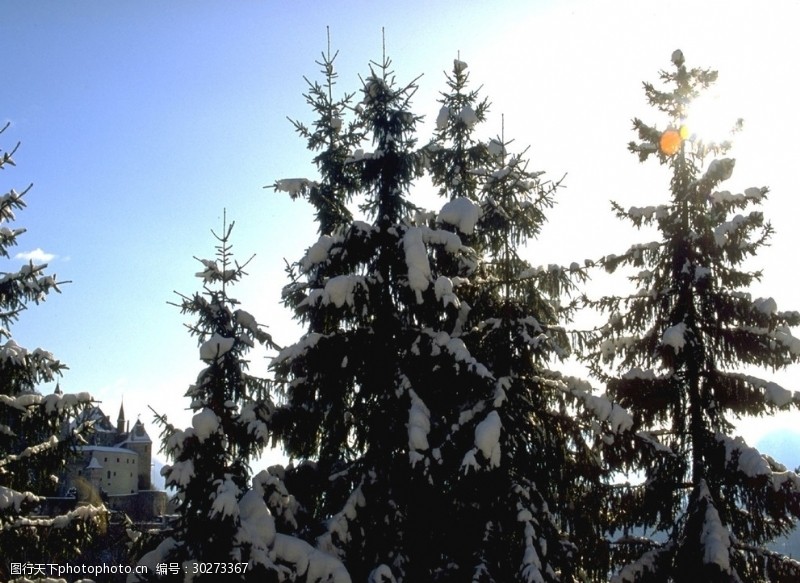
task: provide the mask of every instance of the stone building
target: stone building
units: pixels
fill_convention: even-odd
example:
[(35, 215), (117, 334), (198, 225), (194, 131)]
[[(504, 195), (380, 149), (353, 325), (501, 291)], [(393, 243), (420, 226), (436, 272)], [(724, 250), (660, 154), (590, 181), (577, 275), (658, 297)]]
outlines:
[(152, 442), (143, 424), (138, 419), (131, 428), (130, 421), (126, 421), (122, 404), (115, 426), (98, 406), (89, 410), (77, 421), (81, 422), (92, 421), (93, 430), (89, 437), (89, 443), (78, 448), (78, 455), (68, 466), (66, 476), (62, 483), (65, 491), (76, 493), (79, 501), (103, 501), (109, 509), (123, 511), (135, 520), (149, 520), (166, 512), (166, 492), (153, 489), (151, 482)]

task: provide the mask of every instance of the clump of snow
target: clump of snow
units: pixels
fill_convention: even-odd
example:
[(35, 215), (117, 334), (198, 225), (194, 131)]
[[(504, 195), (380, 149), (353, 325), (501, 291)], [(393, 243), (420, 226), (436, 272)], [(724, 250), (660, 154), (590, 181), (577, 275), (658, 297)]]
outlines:
[(741, 204), (748, 201), (760, 202), (765, 196), (767, 189), (763, 188), (751, 187), (746, 189), (744, 193), (733, 194), (729, 191), (721, 191), (712, 193), (709, 198), (713, 204), (736, 203)]
[(230, 474), (226, 474), (224, 479), (214, 480), (217, 487), (215, 491), (211, 496), (212, 501), (211, 512), (211, 517), (218, 514), (223, 517), (227, 516), (238, 517), (239, 510), (238, 497), (240, 493), (239, 488), (232, 479)]
[(611, 578), (611, 583), (632, 583), (644, 580), (643, 575), (649, 573), (653, 573), (658, 556), (663, 552), (663, 549), (653, 549), (643, 554), (634, 562), (624, 566), (620, 572)]
[(729, 179), (732, 175), (735, 164), (735, 160), (726, 158), (727, 159), (716, 159), (711, 162), (705, 175), (712, 180), (719, 181), (723, 181)]
[(53, 393), (46, 395), (41, 399), (41, 403), (45, 408), (48, 413), (60, 412), (66, 409), (71, 409), (77, 406), (90, 403), (92, 400), (91, 394), (85, 392), (74, 394), (63, 394)]
[(15, 512), (19, 512), (22, 504), (25, 502), (29, 502), (34, 503), (40, 501), (39, 497), (30, 492), (21, 493), (3, 486), (0, 486), (0, 510), (4, 510), (11, 507)]
[(637, 367), (633, 367), (627, 372), (622, 375), (621, 379), (636, 379), (651, 380), (655, 380), (656, 376), (652, 369), (644, 370)]
[(215, 432), (216, 432), (219, 426), (219, 419), (213, 411), (207, 408), (204, 408), (193, 416), (192, 421), (192, 425), (196, 436), (200, 442), (204, 441)]
[(477, 223), (483, 214), (481, 207), (465, 197), (458, 197), (446, 203), (442, 208), (437, 217), (437, 221), (454, 225), (462, 232), (466, 234), (472, 234)]
[(300, 341), (294, 344), (288, 346), (281, 350), (274, 358), (272, 362), (273, 365), (278, 364), (284, 361), (293, 359), (303, 354), (311, 348), (315, 347), (319, 340), (323, 338), (323, 335), (315, 332), (311, 332), (302, 337)]
[(276, 532), (273, 518), (264, 502), (262, 488), (257, 487), (254, 478), (254, 489), (248, 490), (238, 502), (238, 512), (240, 519), (240, 526), (235, 538), (235, 544), (240, 545), (249, 545), (251, 549), (251, 554), (263, 564), (267, 563), (269, 549), (273, 544)]
[[(413, 389), (409, 389), (409, 395), (411, 402), (410, 406), (407, 426), (408, 430), (408, 439), (410, 454), (416, 451), (425, 451), (429, 449), (429, 445), (427, 437), (430, 430), (430, 411), (423, 401), (419, 397)], [(412, 461), (417, 461), (416, 455)]]
[[(636, 342), (637, 338), (633, 336), (623, 336), (616, 338), (607, 338), (601, 342), (598, 348), (605, 359), (611, 359), (616, 355), (618, 351), (628, 348)], [(613, 324), (610, 319), (610, 323)]]
[(446, 251), (451, 253), (455, 253), (463, 249), (460, 237), (456, 234), (448, 231), (437, 229), (432, 229), (425, 227), (419, 227), (422, 237), (424, 243), (429, 244), (438, 244), (443, 245)]
[(382, 564), (377, 567), (369, 574), (368, 583), (396, 583), (396, 580), (390, 568), (386, 564)]
[(774, 405), (779, 408), (788, 405), (794, 398), (797, 394), (784, 388), (775, 382), (767, 381), (754, 376), (748, 375), (730, 373), (730, 377), (746, 382), (756, 388), (764, 390), (765, 401)]
[(669, 214), (669, 207), (665, 205), (653, 206), (639, 207), (632, 206), (628, 211), (628, 216), (633, 219), (651, 220), (654, 216), (657, 219), (663, 219)]
[(793, 393), (790, 391), (773, 382), (769, 382), (764, 386), (765, 394), (765, 400), (780, 408), (785, 406), (792, 402), (793, 398)]
[(604, 395), (592, 395), (590, 383), (574, 377), (566, 377), (556, 385), (560, 390), (570, 393), (582, 401), (587, 410), (591, 412), (600, 421), (607, 421), (611, 427), (612, 432), (621, 433), (629, 430), (633, 425), (633, 419), (626, 409), (611, 401)]
[(702, 266), (696, 266), (694, 270), (694, 281), (700, 281), (701, 279), (709, 277), (711, 275), (711, 271), (709, 268)]
[(447, 125), (447, 122), (450, 116), (450, 109), (444, 104), (440, 109), (436, 119), (436, 126), (437, 130), (441, 131), (445, 129)]
[(426, 290), (430, 282), (431, 275), (430, 266), (428, 260), (427, 250), (423, 241), (422, 232), (421, 228), (417, 227), (409, 227), (406, 231), (403, 237), (403, 243), (405, 254), (405, 258), (408, 269), (408, 281), (411, 288), (415, 292), (418, 303), (422, 303), (422, 291)]
[(320, 550), (334, 555), (340, 552), (334, 541), (333, 535), (335, 534), (339, 541), (346, 543), (352, 539), (349, 530), (349, 525), (357, 516), (358, 512), (358, 508), (362, 508), (367, 504), (360, 484), (350, 495), (342, 509), (328, 520), (327, 525), (327, 531), (317, 539), (317, 546)]
[(778, 310), (776, 301), (771, 297), (767, 298), (758, 298), (754, 300), (753, 305), (754, 309), (763, 314), (770, 315), (777, 314)]
[(195, 473), (193, 461), (191, 460), (179, 461), (171, 465), (165, 465), (161, 471), (161, 475), (165, 477), (167, 486), (173, 485), (177, 486), (186, 487), (194, 477)]
[(358, 285), (363, 285), (364, 280), (363, 276), (347, 275), (340, 275), (328, 279), (321, 295), (324, 304), (334, 304), (338, 309), (346, 304), (350, 306), (354, 305), (355, 295), (354, 297), (355, 290)]
[(434, 336), (434, 349), (431, 355), (436, 356), (440, 351), (441, 347), (445, 348), (454, 358), (458, 362), (463, 362), (467, 364), (469, 369), (475, 372), (482, 377), (491, 378), (491, 374), (485, 366), (477, 361), (470, 353), (464, 342), (459, 338), (453, 338), (445, 332), (441, 331)]
[(279, 180), (275, 183), (274, 187), (276, 191), (281, 191), (289, 193), (292, 196), (297, 196), (305, 189), (317, 183), (305, 178), (289, 178)]
[(506, 153), (506, 149), (504, 144), (500, 140), (496, 139), (491, 139), (487, 147), (488, 153), (492, 156), (496, 158), (500, 158), (504, 157)]
[(500, 417), (497, 411), (493, 410), (475, 427), (475, 445), (489, 462), (491, 467), (499, 467), (501, 458), (500, 438), (502, 425)]
[(453, 282), (450, 278), (443, 276), (439, 276), (434, 285), (434, 289), (437, 301), (441, 301), (444, 307), (450, 304), (457, 308), (460, 306), (459, 300), (453, 292)]
[(793, 336), (789, 327), (785, 326), (778, 326), (771, 336), (778, 342), (784, 346), (794, 355), (800, 355), (800, 339)]
[(470, 469), (477, 471), (480, 469), (480, 465), (479, 465), (475, 456), (478, 450), (474, 448), (467, 452), (462, 460), (461, 467), (466, 475)]
[(717, 433), (715, 439), (725, 446), (726, 456), (726, 462), (730, 463), (736, 460), (738, 470), (749, 477), (754, 477), (772, 474), (771, 469), (765, 458), (755, 448), (749, 447), (742, 437), (731, 438), (725, 434)]
[(729, 237), (729, 233), (736, 231), (745, 220), (745, 218), (739, 214), (729, 221), (719, 224), (714, 230), (714, 236), (717, 246), (724, 247), (728, 241)]
[(672, 346), (676, 355), (685, 345), (686, 340), (685, 336), (686, 332), (686, 327), (685, 323), (681, 322), (666, 329), (662, 335), (661, 344), (667, 346)]
[(274, 544), (271, 554), (275, 561), (293, 564), (299, 577), (306, 576), (303, 580), (311, 582), (342, 583), (351, 583), (351, 577), (342, 563), (334, 557), (316, 549), (303, 540), (280, 533), (275, 533)]
[(706, 509), (701, 540), (703, 547), (703, 560), (705, 564), (717, 564), (723, 572), (730, 573), (730, 551), (731, 539), (729, 531), (722, 523), (717, 510), (714, 505), (710, 494), (704, 481), (700, 482), (700, 498), (706, 500)]
[(317, 242), (308, 249), (300, 264), (303, 271), (307, 271), (315, 265), (325, 262), (328, 258), (329, 252), (332, 245), (336, 242), (335, 238), (328, 235), (324, 235), (319, 238)]
[(200, 358), (205, 361), (212, 361), (221, 357), (232, 349), (235, 341), (234, 338), (227, 338), (222, 336), (218, 333), (215, 333), (210, 339), (201, 344), (200, 349)]
[(459, 119), (469, 128), (473, 128), (478, 121), (478, 115), (473, 108), (469, 105), (465, 105), (462, 109), (458, 114)]

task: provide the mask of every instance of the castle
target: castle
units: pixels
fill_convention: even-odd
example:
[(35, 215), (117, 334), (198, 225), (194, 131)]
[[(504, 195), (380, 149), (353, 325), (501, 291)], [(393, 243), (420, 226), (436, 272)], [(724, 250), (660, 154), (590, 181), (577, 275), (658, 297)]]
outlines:
[(153, 489), (151, 483), (152, 441), (141, 421), (137, 420), (131, 429), (130, 421), (126, 422), (123, 405), (121, 405), (116, 425), (112, 425), (107, 415), (97, 406), (87, 410), (77, 421), (81, 423), (91, 422), (93, 429), (88, 443), (78, 448), (78, 456), (68, 464), (65, 479), (62, 483), (64, 490), (75, 494), (80, 502), (102, 501), (109, 509), (124, 512), (135, 520), (150, 520), (166, 512), (167, 497), (165, 492)]

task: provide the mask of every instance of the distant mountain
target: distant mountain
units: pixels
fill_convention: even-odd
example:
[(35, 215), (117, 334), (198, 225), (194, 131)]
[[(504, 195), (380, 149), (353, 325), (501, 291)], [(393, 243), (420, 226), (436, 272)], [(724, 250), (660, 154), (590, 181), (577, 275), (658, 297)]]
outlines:
[(161, 470), (167, 463), (156, 457), (152, 457), (151, 476), (151, 480), (152, 488), (156, 490), (165, 490), (165, 478), (161, 474)]
[(756, 444), (756, 448), (762, 453), (767, 454), (790, 469), (795, 470), (800, 466), (800, 430), (787, 430), (783, 429), (770, 432), (761, 438)]
[[(768, 455), (791, 470), (797, 470), (800, 465), (800, 431), (794, 430), (777, 430), (767, 434), (756, 443), (756, 447), (760, 452)], [(769, 546), (774, 550), (797, 560), (800, 559), (800, 524), (789, 536), (777, 540)]]

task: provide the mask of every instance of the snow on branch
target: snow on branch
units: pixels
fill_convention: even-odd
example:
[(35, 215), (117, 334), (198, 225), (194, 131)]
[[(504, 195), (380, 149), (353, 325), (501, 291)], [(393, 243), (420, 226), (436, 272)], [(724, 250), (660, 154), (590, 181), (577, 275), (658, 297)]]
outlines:
[(259, 487), (265, 493), (267, 505), (273, 515), (277, 516), (296, 529), (298, 525), (296, 515), (300, 507), (294, 496), (290, 494), (283, 480), (285, 473), (283, 466), (271, 466), (261, 471), (253, 477), (254, 488)]
[(699, 500), (704, 501), (706, 505), (703, 526), (700, 541), (703, 546), (703, 563), (708, 564), (717, 564), (724, 573), (731, 573), (730, 556), (730, 550), (732, 539), (730, 532), (723, 524), (709, 492), (705, 480), (701, 480), (699, 487)]
[(403, 246), (405, 254), (405, 259), (408, 271), (408, 285), (415, 292), (417, 303), (419, 304), (423, 303), (422, 292), (428, 288), (431, 278), (431, 271), (426, 247), (423, 241), (422, 235), (422, 231), (420, 227), (410, 227), (406, 231), (403, 237)]
[(409, 458), (412, 466), (422, 459), (422, 455), (420, 452), (429, 450), (428, 434), (431, 428), (430, 421), (430, 411), (423, 401), (412, 388), (408, 388), (408, 394), (410, 398), (410, 403), (407, 426), (408, 432)]
[(308, 191), (312, 187), (317, 186), (317, 183), (305, 178), (287, 178), (283, 179), (277, 180), (272, 187), (277, 192), (287, 192), (294, 199)]
[(729, 191), (716, 191), (711, 194), (709, 198), (712, 205), (726, 205), (743, 207), (746, 204), (751, 201), (758, 203), (762, 201), (766, 196), (768, 188), (749, 187), (742, 193), (733, 194)]
[(304, 580), (310, 582), (343, 583), (351, 583), (351, 578), (344, 565), (337, 558), (317, 549), (300, 539), (280, 533), (276, 533), (273, 548), (271, 553), (277, 562), (293, 564), (299, 578), (305, 576)]
[(436, 221), (442, 223), (447, 223), (456, 226), (463, 233), (468, 235), (472, 234), (478, 221), (483, 216), (483, 211), (480, 205), (474, 203), (466, 197), (458, 197), (446, 203), (436, 217)]
[(743, 438), (739, 436), (732, 438), (727, 435), (718, 432), (715, 437), (718, 442), (724, 445), (726, 464), (734, 467), (746, 476), (752, 478), (762, 476), (771, 476), (772, 471), (768, 462), (756, 449), (747, 445)]
[(329, 519), (326, 526), (326, 532), (319, 536), (316, 542), (318, 548), (328, 556), (333, 555), (337, 556), (341, 555), (343, 551), (341, 551), (334, 540), (333, 535), (335, 534), (338, 540), (346, 544), (351, 538), (349, 531), (349, 523), (357, 517), (358, 509), (366, 506), (366, 500), (362, 489), (363, 481), (349, 496), (343, 508)]
[(787, 390), (775, 382), (765, 380), (754, 376), (737, 373), (728, 373), (728, 377), (747, 383), (755, 388), (763, 390), (765, 402), (776, 407), (781, 408), (785, 407), (794, 402), (800, 403), (800, 393)]
[[(646, 552), (639, 557), (635, 562), (625, 565), (618, 574), (616, 574), (610, 579), (611, 583), (631, 583), (644, 580), (645, 575), (656, 574), (657, 564), (661, 556), (670, 552), (673, 547), (672, 543), (669, 543), (663, 547), (653, 549)], [(648, 538), (647, 542), (651, 542)]]
[(25, 492), (19, 492), (3, 486), (0, 486), (0, 511), (12, 508), (14, 512), (19, 513), (23, 503), (36, 503), (43, 499), (29, 491)]
[(633, 419), (626, 409), (610, 400), (604, 395), (592, 395), (589, 383), (575, 377), (563, 377), (562, 380), (555, 381), (557, 388), (579, 399), (587, 410), (593, 414), (599, 421), (608, 423), (613, 433), (619, 434), (629, 430), (633, 425)]

